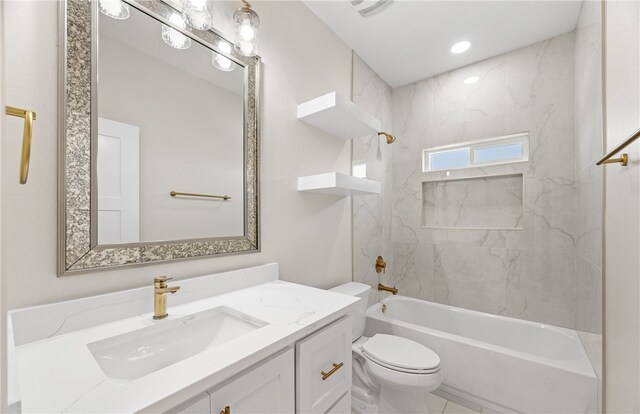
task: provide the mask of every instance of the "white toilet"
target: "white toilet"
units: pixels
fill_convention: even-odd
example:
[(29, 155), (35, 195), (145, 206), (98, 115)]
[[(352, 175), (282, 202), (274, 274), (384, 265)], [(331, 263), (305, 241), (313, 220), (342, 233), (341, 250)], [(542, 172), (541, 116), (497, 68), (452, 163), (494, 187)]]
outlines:
[(355, 304), (352, 312), (353, 326), (353, 365), (352, 410), (356, 414), (419, 413), (428, 413), (424, 394), (438, 388), (443, 381), (443, 373), (440, 367), (440, 359), (437, 354), (425, 346), (402, 337), (382, 334), (376, 334), (369, 338), (363, 336), (366, 318), (366, 312), (371, 286), (359, 283), (351, 282), (332, 288), (331, 291), (359, 297), (360, 301)]

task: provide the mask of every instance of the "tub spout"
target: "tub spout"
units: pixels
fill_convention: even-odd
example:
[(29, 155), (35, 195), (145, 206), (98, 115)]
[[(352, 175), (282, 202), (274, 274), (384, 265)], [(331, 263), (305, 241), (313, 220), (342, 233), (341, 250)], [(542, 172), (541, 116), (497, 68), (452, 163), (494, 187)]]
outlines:
[(385, 286), (385, 285), (379, 283), (378, 286), (378, 290), (380, 291), (384, 291), (392, 293), (394, 295), (396, 295), (398, 293), (398, 289), (394, 287)]

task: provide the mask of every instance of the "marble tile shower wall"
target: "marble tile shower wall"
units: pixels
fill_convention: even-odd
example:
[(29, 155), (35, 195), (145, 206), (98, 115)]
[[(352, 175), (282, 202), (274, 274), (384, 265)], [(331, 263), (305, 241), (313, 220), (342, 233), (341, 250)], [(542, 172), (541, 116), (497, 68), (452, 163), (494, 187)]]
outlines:
[[(367, 178), (382, 182), (382, 194), (353, 198), (353, 277), (355, 281), (368, 284), (374, 287), (370, 300), (372, 304), (379, 300), (378, 291), (374, 288), (380, 283), (392, 284), (393, 255), (391, 233), (391, 212), (393, 203), (392, 172), (392, 145), (388, 145), (385, 140), (375, 135), (353, 140), (352, 159), (354, 164), (365, 163)], [(353, 59), (353, 101), (381, 120), (383, 130), (391, 132), (392, 120), (392, 89), (355, 53)], [(387, 263), (387, 267), (390, 271), (380, 275), (375, 272), (374, 265), (377, 255), (382, 255)]]
[[(593, 318), (589, 320), (582, 314), (587, 306), (576, 304), (588, 292), (577, 293), (576, 250), (580, 238), (587, 249), (587, 238), (579, 237), (575, 209), (578, 185), (576, 181), (576, 140), (574, 134), (574, 51), (575, 33), (571, 32), (518, 50), (392, 90), (393, 130), (399, 139), (392, 145), (393, 204), (392, 209), (393, 281), (402, 294), (446, 304), (529, 320), (591, 331), (600, 329)], [(524, 174), (524, 211), (521, 230), (465, 230), (430, 229), (422, 227), (422, 181), (503, 174)], [(525, 163), (452, 171), (448, 173), (421, 173), (421, 150), (425, 148), (515, 133), (524, 131), (530, 132), (530, 160)], [(466, 85), (463, 81), (472, 75), (481, 78), (477, 83)]]
[(575, 105), (576, 169), (576, 254), (575, 258), (576, 278), (576, 325), (578, 329), (599, 333), (602, 329), (602, 215), (603, 171), (594, 164), (602, 155), (604, 150), (602, 109), (601, 2), (584, 2), (576, 29), (575, 54)]

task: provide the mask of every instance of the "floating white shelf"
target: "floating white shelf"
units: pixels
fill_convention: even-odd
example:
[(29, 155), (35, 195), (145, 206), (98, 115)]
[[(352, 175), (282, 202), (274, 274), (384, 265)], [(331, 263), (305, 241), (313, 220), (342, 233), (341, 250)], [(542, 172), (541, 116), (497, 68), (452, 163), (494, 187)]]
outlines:
[(346, 140), (350, 139), (357, 138), (376, 133), (381, 130), (381, 122), (363, 109), (334, 91), (327, 94), (298, 105), (297, 110), (297, 118), (305, 122), (321, 129), (335, 136)]
[(323, 194), (343, 196), (381, 194), (381, 183), (376, 181), (369, 180), (335, 172), (326, 173), (302, 177), (298, 177), (298, 191), (319, 193)]

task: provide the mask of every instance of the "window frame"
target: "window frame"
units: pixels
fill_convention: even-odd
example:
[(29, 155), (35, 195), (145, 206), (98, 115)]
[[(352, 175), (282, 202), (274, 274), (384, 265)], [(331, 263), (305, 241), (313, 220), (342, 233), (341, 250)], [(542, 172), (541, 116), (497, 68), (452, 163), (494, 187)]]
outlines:
[[(527, 131), (508, 135), (448, 145), (429, 148), (422, 150), (422, 172), (435, 172), (485, 167), (489, 166), (511, 164), (529, 161), (529, 132)], [(522, 153), (520, 158), (515, 158), (497, 161), (480, 162), (476, 162), (475, 157), (475, 150), (480, 149), (505, 146), (510, 144), (522, 144)], [(430, 168), (432, 163), (431, 158), (433, 154), (443, 153), (462, 149), (468, 149), (469, 153), (468, 165), (460, 167), (434, 169)]]

